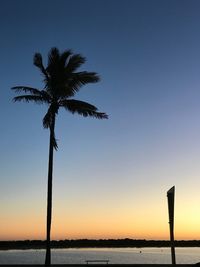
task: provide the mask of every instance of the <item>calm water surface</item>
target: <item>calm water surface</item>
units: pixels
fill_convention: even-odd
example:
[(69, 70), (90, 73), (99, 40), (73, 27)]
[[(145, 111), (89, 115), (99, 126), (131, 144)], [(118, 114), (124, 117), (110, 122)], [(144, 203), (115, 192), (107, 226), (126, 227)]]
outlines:
[[(160, 263), (165, 264), (171, 263), (171, 257), (169, 248), (90, 248), (86, 249), (52, 249), (52, 263), (67, 264), (84, 264), (86, 260), (103, 260), (108, 259), (111, 264), (119, 263), (132, 264), (130, 263), (141, 264), (156, 264)], [(45, 256), (45, 250), (10, 250), (8, 251), (0, 251), (0, 264), (43, 264)], [(186, 263), (195, 263), (200, 262), (200, 248), (176, 248), (176, 255), (177, 263), (183, 264)]]

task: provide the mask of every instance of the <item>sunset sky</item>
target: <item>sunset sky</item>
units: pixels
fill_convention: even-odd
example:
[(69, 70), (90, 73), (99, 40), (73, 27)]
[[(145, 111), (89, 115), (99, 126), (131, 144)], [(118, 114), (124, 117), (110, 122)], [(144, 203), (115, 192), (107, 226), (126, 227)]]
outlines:
[(46, 111), (46, 106), (22, 103), (13, 103), (12, 98), (16, 95), (9, 89), (13, 86), (25, 85), (43, 89), (42, 76), (33, 64), (33, 54), (40, 51), (46, 63), (49, 48), (56, 46), (61, 50), (71, 49), (76, 53), (80, 53), (88, 59), (82, 70), (97, 72), (101, 77), (101, 83), (86, 86), (76, 95), (76, 99), (90, 102), (109, 115), (109, 119), (102, 121), (70, 114), (60, 110), (56, 126), (56, 132), (59, 148), (55, 155), (53, 189), (53, 216), (52, 239), (101, 238), (122, 238), (169, 239), (169, 230), (166, 191), (176, 185), (175, 210), (175, 239), (200, 239), (200, 0), (60, 0), (0, 0), (0, 119), (1, 123), (0, 154), (0, 240), (23, 239), (45, 239), (46, 219), (46, 199), (49, 132), (42, 127), (42, 119)]

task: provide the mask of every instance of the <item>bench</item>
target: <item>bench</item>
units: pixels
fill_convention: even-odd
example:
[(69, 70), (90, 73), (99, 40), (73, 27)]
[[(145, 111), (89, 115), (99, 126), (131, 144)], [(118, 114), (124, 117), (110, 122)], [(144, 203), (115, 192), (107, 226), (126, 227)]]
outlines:
[(109, 262), (109, 260), (86, 260), (86, 262), (85, 260), (86, 264), (93, 263), (103, 263), (108, 264)]

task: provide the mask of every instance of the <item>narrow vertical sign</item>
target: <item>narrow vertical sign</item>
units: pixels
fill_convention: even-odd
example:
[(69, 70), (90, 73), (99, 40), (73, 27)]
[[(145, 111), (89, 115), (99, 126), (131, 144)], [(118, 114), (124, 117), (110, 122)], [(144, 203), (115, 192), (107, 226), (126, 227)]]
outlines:
[(174, 239), (174, 202), (175, 190), (175, 186), (174, 186), (167, 192), (168, 204), (169, 220), (170, 236), (171, 250), (172, 264), (176, 264), (175, 250)]

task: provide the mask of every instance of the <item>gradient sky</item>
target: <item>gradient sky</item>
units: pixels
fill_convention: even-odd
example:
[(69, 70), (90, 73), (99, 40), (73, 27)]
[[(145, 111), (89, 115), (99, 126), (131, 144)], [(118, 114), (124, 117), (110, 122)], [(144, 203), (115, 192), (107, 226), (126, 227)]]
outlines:
[(52, 239), (85, 238), (126, 238), (167, 239), (169, 235), (166, 192), (171, 186), (176, 185), (175, 228), (175, 239), (200, 239), (200, 44), (200, 0), (79, 0), (74, 1), (52, 0), (0, 0), (0, 74), (0, 115), (1, 127), (0, 150), (0, 240), (19, 239), (45, 239), (47, 170), (49, 133), (42, 126), (42, 119), (46, 110), (46, 106), (22, 103), (12, 103), (13, 93), (10, 88), (17, 85), (25, 85), (43, 89), (42, 77), (32, 62), (34, 53), (41, 52), (45, 62), (50, 48), (56, 46), (61, 50), (72, 48), (75, 53), (80, 53), (88, 59), (83, 70), (98, 72), (102, 82), (84, 87), (75, 98), (95, 104), (102, 112), (108, 113), (110, 119), (101, 121), (89, 118), (84, 118), (61, 111), (57, 120), (56, 131), (59, 147), (55, 155), (53, 190), (53, 222)]

